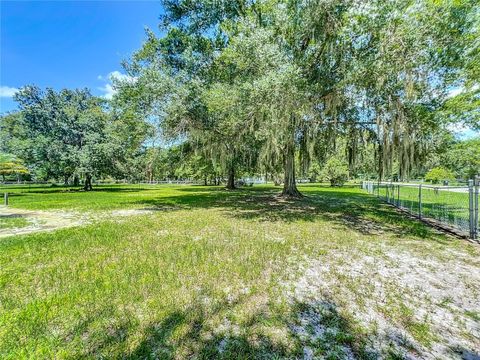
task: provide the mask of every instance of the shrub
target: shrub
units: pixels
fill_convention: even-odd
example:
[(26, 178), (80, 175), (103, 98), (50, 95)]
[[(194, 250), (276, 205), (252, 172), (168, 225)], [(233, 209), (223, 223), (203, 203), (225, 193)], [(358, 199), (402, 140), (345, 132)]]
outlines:
[(2, 177), (3, 181), (5, 181), (5, 176), (10, 175), (16, 175), (17, 177), (24, 174), (28, 174), (28, 169), (23, 165), (23, 161), (10, 154), (0, 153), (0, 174)]
[(309, 179), (310, 182), (312, 183), (316, 182), (318, 177), (321, 175), (322, 171), (322, 170), (318, 162), (313, 162), (310, 167), (307, 175)]
[(340, 160), (336, 158), (330, 158), (325, 165), (322, 172), (322, 177), (330, 182), (331, 186), (342, 186), (348, 179), (348, 167), (345, 163)]
[(455, 179), (455, 175), (450, 171), (449, 170), (442, 167), (435, 167), (428, 171), (426, 175), (425, 176), (425, 180), (431, 182), (432, 184), (436, 184), (440, 182), (440, 181), (449, 180), (453, 180)]

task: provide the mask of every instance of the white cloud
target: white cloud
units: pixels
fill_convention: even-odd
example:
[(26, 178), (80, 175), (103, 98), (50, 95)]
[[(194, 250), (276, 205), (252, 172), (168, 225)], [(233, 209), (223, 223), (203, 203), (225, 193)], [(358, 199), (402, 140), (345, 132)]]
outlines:
[(462, 123), (452, 123), (447, 125), (447, 129), (453, 132), (458, 133), (463, 133), (468, 131), (471, 130), (469, 127)]
[(115, 94), (116, 92), (116, 91), (112, 86), (112, 85), (107, 83), (106, 85), (102, 87), (98, 87), (98, 89), (105, 93), (101, 96), (109, 100), (111, 100)]
[[(454, 97), (462, 93), (466, 90), (463, 86), (461, 86), (453, 88), (448, 92), (447, 97), (448, 98)], [(471, 91), (475, 91), (479, 89), (479, 85), (477, 83), (470, 88)]]
[(136, 78), (125, 74), (123, 74), (118, 71), (114, 71), (110, 73), (109, 72), (108, 78), (113, 81), (118, 80), (116, 81), (125, 82), (135, 82), (136, 80)]
[(0, 86), (0, 97), (5, 97), (9, 98), (14, 96), (16, 92), (18, 92), (19, 89), (6, 86)]
[(112, 99), (117, 92), (112, 83), (119, 82), (129, 83), (133, 83), (137, 80), (136, 78), (122, 73), (118, 71), (112, 71), (107, 76), (99, 75), (97, 77), (98, 80), (103, 81), (106, 85), (97, 88), (104, 93), (102, 96), (107, 99)]
[(464, 124), (460, 123), (455, 123), (457, 124), (451, 124), (447, 125), (447, 129), (452, 132), (460, 139), (467, 139), (474, 138), (480, 136), (480, 132), (475, 130)]
[(448, 98), (454, 97), (458, 95), (463, 92), (464, 88), (462, 87), (456, 87), (449, 91), (447, 95)]

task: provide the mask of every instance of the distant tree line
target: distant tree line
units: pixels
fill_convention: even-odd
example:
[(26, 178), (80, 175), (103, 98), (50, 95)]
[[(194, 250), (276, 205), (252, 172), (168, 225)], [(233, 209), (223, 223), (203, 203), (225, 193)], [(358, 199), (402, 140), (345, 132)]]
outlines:
[(0, 125), (1, 151), (18, 157), (37, 179), (63, 179), (65, 183), (77, 184), (81, 179), (86, 190), (90, 189), (92, 177), (104, 177), (155, 180), (169, 178), (193, 178), (208, 184), (224, 183), (229, 189), (235, 189), (237, 178), (248, 175), (265, 175), (283, 186), (283, 196), (302, 197), (295, 184), (298, 177), (327, 180), (336, 185), (355, 177), (404, 180), (424, 175), (431, 168), (444, 167), (459, 177), (467, 178), (478, 172), (479, 140), (458, 141), (448, 129), (454, 124), (480, 130), (480, 15), (479, 1), (421, 0), (376, 0), (365, 2), (350, 0), (307, 1), (285, 0), (250, 1), (170, 0), (163, 2), (164, 12), (160, 18), (161, 37), (149, 29), (142, 47), (124, 62), (125, 77), (114, 79), (115, 96), (110, 102), (93, 96), (86, 90), (41, 90), (33, 86), (24, 87), (15, 97), (20, 110), (2, 117)]

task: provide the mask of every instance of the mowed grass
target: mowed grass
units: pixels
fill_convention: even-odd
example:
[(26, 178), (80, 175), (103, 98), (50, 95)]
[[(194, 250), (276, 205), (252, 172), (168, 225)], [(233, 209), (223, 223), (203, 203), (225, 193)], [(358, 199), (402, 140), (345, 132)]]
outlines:
[[(441, 187), (435, 188), (430, 185), (422, 188), (422, 217), (435, 219), (444, 222), (445, 224), (454, 226), (468, 234), (469, 230), (469, 193), (462, 191), (452, 191)], [(419, 194), (419, 190), (418, 186), (406, 186), (400, 186), (400, 193), (398, 193), (398, 187), (395, 187), (394, 191), (385, 187), (381, 187), (378, 193), (384, 200), (388, 196), (396, 205), (399, 200), (401, 206), (410, 210), (413, 214), (418, 215), (420, 209)]]
[[(408, 219), (356, 188), (300, 187), (307, 199), (288, 201), (275, 196), (280, 190), (266, 185), (229, 192), (219, 187), (185, 186), (103, 186), (92, 192), (84, 192), (61, 188), (12, 188), (11, 207), (31, 209), (71, 209), (92, 213), (125, 208), (153, 209), (153, 214), (123, 218), (103, 218), (93, 224), (53, 232), (11, 237), (0, 240), (0, 358), (117, 358), (144, 359), (215, 358), (238, 359), (267, 358), (295, 358), (304, 356), (304, 341), (292, 328), (300, 315), (309, 311), (311, 303), (292, 301), (288, 294), (306, 259), (327, 260), (336, 252), (381, 254), (380, 249), (390, 248), (413, 251), (419, 256), (447, 257), (451, 252), (465, 252), (478, 258), (478, 248), (471, 244), (447, 237), (413, 220)], [(337, 311), (334, 299), (329, 299), (329, 305), (322, 318), (327, 326), (336, 330), (326, 339), (314, 344), (315, 354), (329, 358), (342, 358), (345, 347), (352, 348), (356, 356), (369, 358), (365, 343), (368, 330), (357, 324), (349, 314)], [(396, 300), (392, 306), (384, 305), (386, 314), (394, 319), (402, 319), (406, 316)], [(419, 328), (416, 323), (410, 332), (421, 341), (431, 338), (428, 327)]]
[[(101, 185), (95, 186), (95, 191), (91, 192), (87, 192), (83, 191), (79, 188), (59, 186), (37, 186), (20, 185), (16, 186), (0, 186), (0, 193), (9, 192), (9, 205), (18, 208), (34, 210), (64, 209), (69, 210), (103, 210), (146, 207), (149, 203), (155, 205), (164, 198), (169, 204), (175, 201), (168, 201), (169, 198), (174, 198), (186, 194), (182, 190), (188, 187), (137, 185)], [(197, 187), (199, 193), (203, 187)], [(162, 200), (162, 204), (167, 203)], [(205, 189), (210, 190), (207, 186)]]
[(17, 217), (13, 216), (14, 217), (0, 217), (0, 229), (21, 228), (29, 225), (29, 222), (25, 219), (21, 217)]

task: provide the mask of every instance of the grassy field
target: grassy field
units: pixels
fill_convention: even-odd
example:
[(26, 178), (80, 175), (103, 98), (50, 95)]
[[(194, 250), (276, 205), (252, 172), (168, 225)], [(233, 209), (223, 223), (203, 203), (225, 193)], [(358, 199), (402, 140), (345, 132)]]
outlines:
[[(460, 191), (454, 191), (446, 189), (429, 187), (424, 186), (422, 189), (422, 216), (438, 220), (444, 223), (455, 227), (467, 234), (469, 233), (469, 196), (468, 192)], [(401, 206), (408, 209), (414, 214), (418, 215), (420, 205), (419, 200), (419, 188), (410, 186), (402, 185), (400, 188), (400, 194), (398, 194), (398, 187), (396, 186), (394, 191), (383, 186), (379, 190), (378, 194), (385, 200), (387, 196), (396, 203), (399, 201)], [(377, 195), (377, 190), (374, 194)]]
[(0, 217), (0, 229), (18, 228), (27, 226), (29, 224), (27, 220), (25, 218), (19, 217)]
[[(185, 186), (99, 186), (92, 193), (66, 188), (36, 187), (9, 187), (11, 208), (88, 214), (90, 220), (83, 225), (54, 231), (0, 239), (0, 359), (83, 358), (148, 359), (222, 358), (233, 359), (325, 358), (329, 359), (374, 358), (452, 358), (477, 354), (480, 347), (480, 251), (477, 245), (449, 237), (406, 217), (357, 188), (333, 188), (303, 185), (300, 190), (308, 197), (295, 201), (277, 197), (279, 189), (264, 185), (229, 192), (219, 187)], [(151, 211), (118, 218), (114, 212), (127, 209)]]

